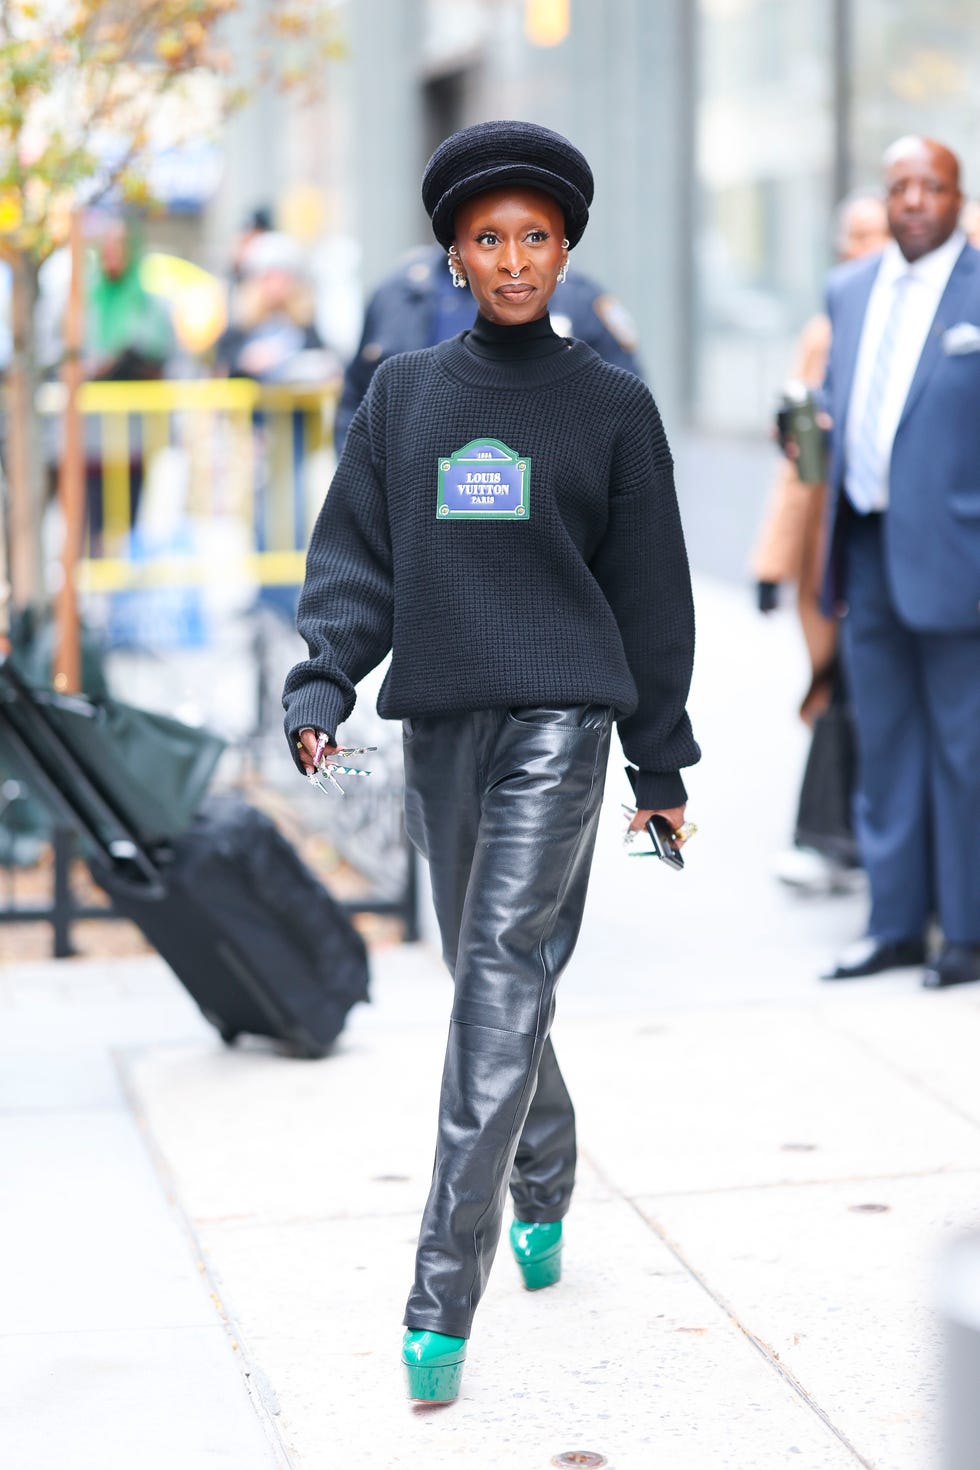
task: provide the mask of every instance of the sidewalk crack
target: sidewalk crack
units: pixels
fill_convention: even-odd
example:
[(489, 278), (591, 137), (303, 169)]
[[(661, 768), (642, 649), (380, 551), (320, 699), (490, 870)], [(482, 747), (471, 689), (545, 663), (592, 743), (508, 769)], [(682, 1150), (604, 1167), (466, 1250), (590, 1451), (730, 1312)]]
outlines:
[(170, 1206), (175, 1212), (186, 1237), (189, 1249), (226, 1333), (243, 1378), (246, 1392), (263, 1430), (267, 1444), (280, 1470), (299, 1470), (298, 1463), (284, 1441), (278, 1419), (280, 1408), (275, 1392), (264, 1372), (252, 1358), (240, 1327), (225, 1298), (222, 1287), (209, 1266), (204, 1247), (191, 1218), (181, 1203), (174, 1175), (154, 1135), (129, 1073), (125, 1051), (120, 1048), (110, 1048), (110, 1054), (126, 1107), (132, 1116), (158, 1182)]
[(980, 1118), (968, 1111), (933, 1085), (875, 1046), (867, 1037), (825, 1017), (820, 1017), (827, 1028), (856, 1045), (866, 1054), (890, 1070), (894, 1074), (946, 1108), (949, 1112), (967, 1123), (975, 1130), (980, 1130)]
[(656, 1236), (684, 1270), (693, 1278), (708, 1297), (723, 1313), (788, 1387), (825, 1426), (864, 1470), (876, 1470), (874, 1463), (863, 1455), (843, 1430), (834, 1424), (826, 1410), (815, 1400), (795, 1374), (783, 1364), (775, 1350), (741, 1321), (730, 1303), (689, 1260), (679, 1244), (658, 1224), (646, 1216), (635, 1201), (621, 1191), (587, 1151), (580, 1150), (581, 1156), (586, 1159), (611, 1192), (625, 1203), (650, 1231)]

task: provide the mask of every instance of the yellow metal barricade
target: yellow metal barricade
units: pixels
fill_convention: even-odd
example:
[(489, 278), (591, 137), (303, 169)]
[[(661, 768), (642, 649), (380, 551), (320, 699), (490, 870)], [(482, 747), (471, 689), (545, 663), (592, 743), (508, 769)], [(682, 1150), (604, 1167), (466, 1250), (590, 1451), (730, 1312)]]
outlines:
[[(228, 558), (214, 555), (214, 541), (196, 549), (179, 536), (163, 537), (144, 524), (149, 486), (164, 451), (177, 456), (180, 505), (163, 506), (164, 521), (215, 529), (220, 540), (224, 526), (239, 576), (258, 587), (290, 587), (303, 582), (306, 546), (332, 470), (332, 428), (338, 388), (267, 385), (236, 379), (87, 383), (80, 392), (86, 458), (87, 530), (77, 573), (80, 593), (112, 593), (162, 587), (207, 587), (228, 575)], [(56, 417), (64, 400), (59, 385), (51, 385), (39, 401), (42, 412)]]

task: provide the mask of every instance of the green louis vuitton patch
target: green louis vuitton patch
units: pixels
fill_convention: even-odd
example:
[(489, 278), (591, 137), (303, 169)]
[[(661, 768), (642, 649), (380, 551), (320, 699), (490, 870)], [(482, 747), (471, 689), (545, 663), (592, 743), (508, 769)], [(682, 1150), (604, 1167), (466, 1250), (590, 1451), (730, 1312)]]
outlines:
[(495, 439), (473, 440), (458, 451), (438, 460), (437, 520), (504, 519), (526, 521), (530, 513), (529, 491), (531, 462)]

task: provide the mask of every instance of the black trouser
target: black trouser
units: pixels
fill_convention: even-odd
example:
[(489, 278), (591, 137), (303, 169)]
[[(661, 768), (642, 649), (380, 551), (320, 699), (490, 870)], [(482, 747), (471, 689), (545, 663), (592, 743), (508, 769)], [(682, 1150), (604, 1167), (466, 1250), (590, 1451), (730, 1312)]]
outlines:
[(549, 1039), (557, 980), (570, 957), (580, 928), (602, 795), (612, 714), (596, 705), (555, 709), (495, 710), (405, 722), (406, 816), (410, 838), (428, 860), (445, 961), (454, 979), (455, 993), (442, 1085), (437, 1145), (432, 1184), (421, 1227), (415, 1281), (404, 1318), (407, 1327), (467, 1338), (498, 1243), (508, 1182), (519, 1220), (558, 1221), (568, 1210), (575, 1172), (575, 1128), (572, 1107)]

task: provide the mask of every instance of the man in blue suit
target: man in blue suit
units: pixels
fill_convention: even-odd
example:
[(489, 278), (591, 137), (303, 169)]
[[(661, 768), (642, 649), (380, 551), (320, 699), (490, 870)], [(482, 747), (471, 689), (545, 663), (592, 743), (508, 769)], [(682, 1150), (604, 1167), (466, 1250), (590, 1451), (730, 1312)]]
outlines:
[[(859, 754), (858, 839), (870, 882), (871, 908), (867, 935), (843, 955), (827, 979), (847, 980), (903, 965), (926, 963), (922, 983), (936, 988), (980, 979), (980, 256), (957, 226), (962, 199), (956, 155), (931, 139), (900, 139), (885, 155), (886, 204), (893, 239), (880, 256), (836, 271), (827, 289), (833, 341), (824, 393), (832, 422), (826, 605), (841, 615), (842, 646), (854, 709)], [(928, 959), (925, 933), (935, 917), (944, 937), (939, 953)]]

